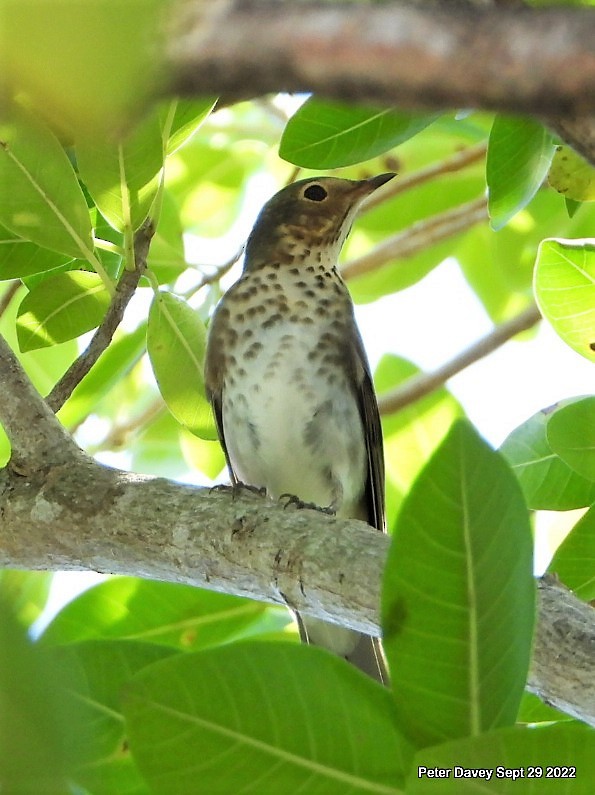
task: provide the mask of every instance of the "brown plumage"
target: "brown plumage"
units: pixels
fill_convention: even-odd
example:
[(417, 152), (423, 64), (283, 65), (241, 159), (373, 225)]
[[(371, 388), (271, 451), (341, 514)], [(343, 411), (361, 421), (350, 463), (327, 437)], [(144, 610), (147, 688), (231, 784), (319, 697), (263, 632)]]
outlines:
[[(379, 531), (385, 531), (383, 447), (379, 414), (368, 362), (354, 317), (352, 301), (336, 267), (338, 256), (361, 201), (394, 175), (388, 173), (368, 180), (352, 181), (326, 177), (301, 180), (281, 190), (263, 208), (248, 239), (243, 275), (225, 295), (213, 315), (207, 347), (205, 381), (232, 481), (265, 489), (273, 499), (287, 493), (337, 512), (337, 516), (362, 519)], [(379, 640), (308, 616), (298, 616), (301, 638), (339, 654), (381, 682), (388, 681)]]

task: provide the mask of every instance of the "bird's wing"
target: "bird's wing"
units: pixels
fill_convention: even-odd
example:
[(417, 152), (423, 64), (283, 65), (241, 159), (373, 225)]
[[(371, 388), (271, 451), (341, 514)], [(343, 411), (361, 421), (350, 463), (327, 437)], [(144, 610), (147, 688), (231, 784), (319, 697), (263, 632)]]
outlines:
[(369, 524), (382, 532), (386, 532), (385, 497), (385, 473), (382, 431), (378, 406), (369, 365), (361, 337), (354, 321), (354, 360), (353, 365), (355, 372), (356, 396), (365, 436), (368, 469), (365, 496)]
[(222, 394), (221, 390), (217, 391), (207, 391), (207, 396), (211, 404), (215, 420), (218, 437), (223, 450), (227, 466), (232, 484), (237, 484), (239, 480), (234, 470), (230, 459), (225, 440), (223, 421)]

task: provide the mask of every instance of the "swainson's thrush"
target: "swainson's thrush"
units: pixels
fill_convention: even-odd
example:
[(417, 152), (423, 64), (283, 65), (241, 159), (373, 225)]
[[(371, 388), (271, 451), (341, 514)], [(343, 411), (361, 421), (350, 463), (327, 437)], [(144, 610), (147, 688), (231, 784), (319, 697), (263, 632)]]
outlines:
[[(273, 500), (287, 494), (335, 511), (338, 517), (362, 519), (381, 532), (385, 530), (384, 465), (380, 420), (368, 362), (354, 317), (352, 300), (336, 266), (339, 254), (361, 201), (395, 175), (384, 174), (360, 181), (324, 177), (301, 180), (282, 189), (263, 208), (247, 241), (243, 275), (224, 296), (213, 315), (208, 341), (205, 380), (232, 481), (264, 489)], [(379, 640), (308, 616), (297, 616), (302, 640), (324, 647), (344, 657), (376, 679), (388, 681)]]

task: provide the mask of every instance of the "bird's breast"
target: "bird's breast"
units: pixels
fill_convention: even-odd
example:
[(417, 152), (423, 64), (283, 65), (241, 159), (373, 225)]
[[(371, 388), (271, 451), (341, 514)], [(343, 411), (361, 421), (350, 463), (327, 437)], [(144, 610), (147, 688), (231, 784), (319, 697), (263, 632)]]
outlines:
[(218, 330), (229, 342), (219, 348), (224, 361), (221, 382), (223, 428), (228, 454), (237, 477), (244, 482), (266, 488), (273, 498), (289, 492), (306, 501), (352, 513), (364, 489), (366, 455), (363, 429), (358, 407), (350, 362), (350, 332), (353, 327), (351, 301), (338, 275), (321, 270), (277, 269), (271, 266), (241, 279), (228, 295), (223, 306), (226, 329)]

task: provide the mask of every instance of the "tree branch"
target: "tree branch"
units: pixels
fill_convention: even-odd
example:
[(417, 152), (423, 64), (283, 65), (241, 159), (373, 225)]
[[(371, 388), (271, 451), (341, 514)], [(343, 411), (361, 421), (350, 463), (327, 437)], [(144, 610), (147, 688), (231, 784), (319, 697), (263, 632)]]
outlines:
[(487, 200), (484, 196), (417, 222), (400, 232), (388, 238), (367, 253), (346, 263), (341, 269), (343, 279), (348, 280), (380, 269), (390, 262), (405, 259), (441, 241), (467, 230), (477, 224), (487, 220)]
[(485, 157), (487, 150), (487, 144), (483, 142), (472, 146), (468, 147), (443, 160), (430, 165), (387, 183), (380, 192), (376, 191), (367, 198), (358, 215), (362, 216), (377, 206), (405, 192), (442, 176), (459, 171)]
[(101, 324), (97, 329), (87, 348), (74, 362), (54, 387), (45, 400), (55, 413), (61, 408), (77, 386), (87, 374), (109, 345), (117, 328), (123, 317), (125, 310), (137, 287), (142, 274), (146, 268), (146, 261), (151, 240), (155, 232), (151, 219), (147, 219), (134, 235), (134, 250), (135, 266), (134, 270), (124, 270), (118, 282), (113, 299)]
[(207, 4), (199, 0), (185, 0), (168, 32), (167, 57), (171, 78), (169, 92), (197, 95), (228, 94), (241, 99), (277, 91), (314, 92), (333, 99), (379, 104), (431, 108), (476, 107), (556, 118), (569, 114), (582, 116), (595, 111), (595, 16), (590, 8), (538, 8), (414, 5), (402, 2), (375, 4), (281, 3), (276, 0), (239, 0)]
[(386, 415), (394, 413), (413, 403), (440, 387), (456, 374), (494, 351), (515, 336), (537, 324), (541, 319), (541, 315), (536, 305), (533, 304), (518, 315), (496, 327), (482, 338), (433, 372), (421, 374), (412, 378), (396, 389), (379, 397), (378, 403), (381, 415)]
[(0, 335), (0, 382), (2, 386), (2, 397), (0, 401), (0, 421), (10, 441), (12, 453), (10, 466), (24, 475), (72, 460), (76, 455), (78, 449), (65, 429), (59, 424), (51, 410), (39, 395), (26, 375), (16, 357), (4, 339)]
[(595, 610), (587, 604), (577, 599), (567, 588), (549, 575), (539, 581), (539, 619), (536, 630), (532, 667), (527, 687), (548, 703), (595, 727)]
[(16, 294), (21, 286), (21, 280), (15, 280), (7, 284), (7, 288), (4, 293), (0, 297), (0, 319), (7, 310)]
[[(132, 474), (100, 465), (79, 451), (40, 395), (34, 390), (12, 352), (0, 337), (0, 377), (9, 399), (0, 401), (0, 419), (23, 466), (0, 469), (0, 566), (49, 570), (82, 569), (140, 576), (183, 583), (280, 604), (372, 634), (379, 633), (380, 586), (389, 543), (388, 537), (355, 520), (341, 520), (317, 511), (288, 508), (247, 491), (200, 489), (159, 478)], [(551, 589), (543, 587), (531, 685), (538, 693), (595, 726), (595, 687), (594, 664), (595, 612), (567, 593), (563, 601), (550, 597)]]

